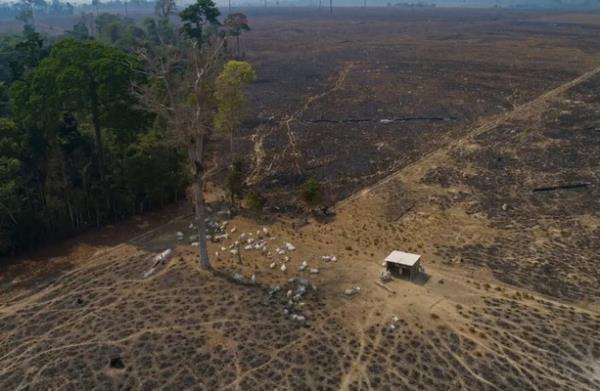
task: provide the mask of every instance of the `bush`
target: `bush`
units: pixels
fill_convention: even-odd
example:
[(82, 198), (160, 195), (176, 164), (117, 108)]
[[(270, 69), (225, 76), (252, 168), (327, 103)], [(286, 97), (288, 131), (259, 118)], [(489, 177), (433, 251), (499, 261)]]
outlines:
[(310, 178), (306, 181), (303, 186), (302, 193), (302, 197), (304, 201), (311, 205), (315, 205), (321, 201), (321, 184), (318, 180)]
[(248, 209), (255, 211), (261, 211), (264, 206), (266, 202), (266, 200), (260, 194), (253, 192), (251, 192), (246, 195), (245, 200), (245, 204)]

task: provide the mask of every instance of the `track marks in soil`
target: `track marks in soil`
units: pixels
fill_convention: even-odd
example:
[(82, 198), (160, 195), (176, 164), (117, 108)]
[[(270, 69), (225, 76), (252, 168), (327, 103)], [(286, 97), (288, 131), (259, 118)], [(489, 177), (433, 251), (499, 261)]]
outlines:
[(274, 128), (261, 127), (251, 136), (251, 140), (253, 143), (253, 169), (249, 176), (247, 184), (251, 185), (256, 183), (260, 180), (262, 176), (264, 171), (269, 171), (271, 165), (265, 169), (264, 162), (266, 155), (264, 147), (264, 141), (268, 136), (272, 134)]
[(358, 351), (352, 361), (349, 368), (346, 371), (341, 380), (340, 389), (347, 389), (352, 382), (368, 378), (365, 374), (364, 362), (365, 347), (368, 343), (369, 337), (366, 331), (371, 324), (374, 311), (372, 308), (367, 314), (366, 318), (358, 328), (358, 336), (359, 344)]
[(348, 74), (355, 65), (353, 62), (347, 62), (341, 67), (336, 76), (332, 87), (318, 94), (308, 96), (305, 100), (304, 104), (297, 110), (283, 119), (278, 126), (283, 127), (287, 137), (287, 144), (280, 154), (274, 154), (271, 162), (268, 167), (264, 167), (264, 161), (266, 154), (264, 150), (264, 139), (273, 133), (273, 129), (265, 130), (259, 130), (252, 138), (254, 145), (254, 169), (250, 176), (252, 184), (259, 180), (261, 176), (268, 174), (276, 159), (283, 159), (289, 151), (297, 174), (301, 174), (302, 170), (300, 165), (300, 161), (302, 154), (297, 145), (296, 133), (293, 129), (292, 124), (298, 121), (302, 116), (315, 102), (344, 88), (344, 84)]

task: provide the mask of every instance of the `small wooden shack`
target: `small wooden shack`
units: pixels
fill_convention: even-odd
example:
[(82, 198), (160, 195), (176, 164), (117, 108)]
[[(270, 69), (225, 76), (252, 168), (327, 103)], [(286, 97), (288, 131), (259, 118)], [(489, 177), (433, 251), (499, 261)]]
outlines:
[(420, 261), (421, 255), (409, 253), (393, 250), (385, 259), (385, 263), (386, 269), (396, 276), (406, 277), (411, 280), (419, 274), (421, 269)]

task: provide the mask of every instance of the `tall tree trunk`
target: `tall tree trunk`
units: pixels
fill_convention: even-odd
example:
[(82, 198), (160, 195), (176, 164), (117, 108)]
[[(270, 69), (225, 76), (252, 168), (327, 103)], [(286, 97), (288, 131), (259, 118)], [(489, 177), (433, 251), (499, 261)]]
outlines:
[(199, 264), (202, 269), (207, 270), (212, 270), (208, 253), (208, 249), (206, 237), (205, 209), (201, 176), (198, 176), (195, 181), (194, 186), (194, 204), (199, 246)]
[(98, 204), (98, 200), (96, 200), (95, 203), (96, 221), (96, 227), (100, 227), (101, 223), (101, 217), (100, 208)]
[(103, 182), (104, 178), (104, 155), (102, 137), (102, 133), (100, 123), (100, 117), (98, 109), (98, 100), (95, 94), (95, 89), (92, 95), (92, 107), (91, 107), (93, 127), (94, 127), (96, 145), (98, 157), (98, 163), (100, 178)]
[(189, 150), (189, 154), (193, 164), (192, 168), (193, 184), (192, 182), (194, 208), (198, 239), (199, 257), (199, 264), (202, 269), (207, 270), (212, 270), (208, 253), (208, 249), (206, 237), (205, 206), (203, 192), (203, 166), (202, 162), (203, 152), (203, 144), (202, 140), (190, 143)]
[(234, 130), (232, 126), (230, 129), (229, 136), (230, 134), (230, 167), (232, 171), (234, 166), (235, 160), (235, 155), (234, 136)]
[(61, 169), (62, 179), (64, 190), (63, 195), (64, 193), (64, 198), (65, 206), (67, 210), (73, 231), (73, 233), (77, 231), (75, 219), (75, 214), (70, 195), (70, 188), (71, 188), (69, 184), (66, 163), (64, 153), (61, 153)]
[(237, 174), (235, 170), (236, 156), (235, 152), (234, 133), (235, 131), (233, 126), (231, 125), (229, 135), (230, 133), (230, 178), (232, 182), (230, 184), (230, 207), (234, 209), (235, 203), (235, 191), (234, 191), (237, 187)]
[(97, 147), (98, 161), (99, 171), (101, 179), (105, 178), (104, 177), (104, 157), (101, 130), (100, 126), (97, 123), (95, 119), (94, 121), (95, 140), (96, 142)]
[(237, 53), (237, 56), (239, 60), (240, 58), (240, 35), (239, 32), (236, 36)]

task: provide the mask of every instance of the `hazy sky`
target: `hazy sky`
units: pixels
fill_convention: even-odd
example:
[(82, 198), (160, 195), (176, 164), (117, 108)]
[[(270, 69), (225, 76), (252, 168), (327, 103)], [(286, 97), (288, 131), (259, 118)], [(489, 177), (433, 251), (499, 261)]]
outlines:
[[(492, 6), (498, 4), (503, 6), (518, 5), (525, 5), (541, 7), (557, 7), (585, 5), (588, 7), (600, 8), (600, 0), (366, 0), (370, 6), (386, 6), (388, 2), (392, 4), (401, 3), (419, 3), (430, 4), (434, 3), (439, 6), (480, 7)], [(312, 5), (316, 6), (320, 0), (279, 0), (280, 5), (307, 6)], [(363, 6), (363, 0), (333, 0), (334, 6), (340, 7), (345, 6)], [(232, 6), (256, 5), (260, 5), (264, 4), (264, 0), (231, 0)], [(91, 4), (91, 0), (60, 0), (65, 2), (69, 1), (73, 4)], [(228, 7), (228, 0), (217, 0), (216, 4), (221, 7)], [(191, 3), (193, 0), (175, 0), (179, 6)], [(267, 0), (267, 4), (271, 6), (275, 6), (277, 0)], [(0, 0), (0, 3), (15, 3), (18, 1), (12, 1)], [(328, 5), (330, 0), (322, 0), (323, 5)]]

